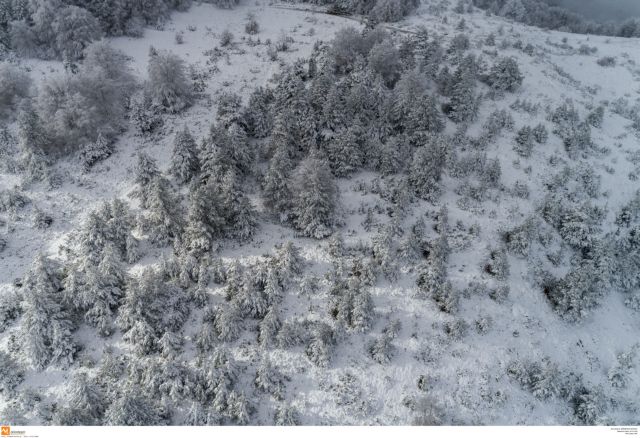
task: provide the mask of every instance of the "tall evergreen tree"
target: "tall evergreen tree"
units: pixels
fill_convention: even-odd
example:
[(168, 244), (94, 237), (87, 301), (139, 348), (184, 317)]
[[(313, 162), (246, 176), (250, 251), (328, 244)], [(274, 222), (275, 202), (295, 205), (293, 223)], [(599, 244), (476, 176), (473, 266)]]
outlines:
[(263, 200), (267, 211), (279, 218), (280, 222), (287, 222), (290, 218), (292, 206), (292, 200), (291, 177), (294, 166), (285, 147), (278, 147), (275, 151), (274, 155), (269, 162), (269, 166), (263, 182)]
[(135, 182), (138, 187), (136, 193), (141, 202), (142, 207), (146, 208), (148, 195), (152, 181), (157, 178), (160, 174), (157, 166), (157, 162), (147, 154), (143, 152), (138, 154), (138, 160), (135, 169)]
[(61, 275), (59, 269), (54, 262), (41, 255), (35, 259), (25, 279), (24, 310), (24, 315), (21, 338), (23, 343), (23, 349), (28, 359), (37, 369), (41, 370), (52, 364), (58, 364), (66, 366), (73, 362), (76, 347), (72, 339), (72, 332), (74, 328), (69, 310), (64, 306), (61, 291)]
[(180, 215), (179, 203), (175, 197), (169, 182), (163, 177), (159, 176), (152, 180), (149, 187), (146, 204), (148, 211), (144, 219), (144, 229), (149, 233), (151, 241), (160, 245), (167, 244), (175, 238), (179, 236), (182, 230), (182, 219)]
[(226, 232), (232, 237), (242, 241), (246, 241), (250, 239), (255, 232), (257, 225), (256, 214), (249, 200), (243, 192), (235, 172), (229, 171), (225, 176), (221, 186), (221, 205), (227, 226)]
[(199, 171), (199, 160), (197, 154), (197, 146), (193, 137), (186, 126), (176, 134), (174, 141), (174, 147), (171, 161), (170, 172), (180, 184), (188, 183)]
[(186, 226), (182, 238), (182, 243), (189, 252), (197, 256), (204, 255), (213, 248), (213, 243), (216, 238), (222, 237), (226, 223), (222, 206), (219, 195), (214, 188), (213, 184), (208, 184), (197, 187), (190, 197)]
[(338, 199), (338, 192), (329, 168), (325, 161), (315, 158), (307, 158), (296, 169), (293, 180), (293, 223), (296, 229), (304, 236), (316, 238), (324, 238), (331, 234), (337, 223), (336, 214)]

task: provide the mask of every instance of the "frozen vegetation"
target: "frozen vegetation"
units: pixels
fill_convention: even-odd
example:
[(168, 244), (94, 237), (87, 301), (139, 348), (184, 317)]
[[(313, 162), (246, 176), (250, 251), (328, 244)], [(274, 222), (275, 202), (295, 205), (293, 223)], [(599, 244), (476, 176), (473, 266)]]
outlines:
[(582, 425), (640, 423), (640, 22), (595, 23), (537, 0), (389, 0), (280, 4), (227, 1), (194, 3), (187, 0), (0, 0), (0, 423), (43, 425), (522, 425)]

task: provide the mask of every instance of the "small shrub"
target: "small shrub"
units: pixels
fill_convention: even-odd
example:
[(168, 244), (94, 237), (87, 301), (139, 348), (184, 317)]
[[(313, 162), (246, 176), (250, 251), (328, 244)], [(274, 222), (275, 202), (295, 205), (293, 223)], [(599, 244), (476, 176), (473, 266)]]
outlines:
[(599, 59), (598, 58), (597, 64), (603, 67), (615, 67), (616, 65), (616, 57), (606, 56)]

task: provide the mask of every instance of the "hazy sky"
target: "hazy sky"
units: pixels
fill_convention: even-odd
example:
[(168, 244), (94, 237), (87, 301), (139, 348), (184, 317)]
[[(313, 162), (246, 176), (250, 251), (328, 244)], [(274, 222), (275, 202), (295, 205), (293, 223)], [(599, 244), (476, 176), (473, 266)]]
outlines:
[(586, 17), (592, 19), (601, 21), (608, 20), (623, 20), (632, 17), (640, 17), (640, 0), (558, 0), (560, 4), (569, 9), (579, 12)]

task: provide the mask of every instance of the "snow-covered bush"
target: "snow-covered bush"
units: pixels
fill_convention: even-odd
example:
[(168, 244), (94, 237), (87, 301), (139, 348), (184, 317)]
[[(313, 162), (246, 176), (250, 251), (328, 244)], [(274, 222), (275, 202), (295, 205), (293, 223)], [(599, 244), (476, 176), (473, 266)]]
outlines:
[(556, 364), (554, 364), (549, 358), (545, 358), (539, 362), (528, 362), (514, 361), (507, 365), (507, 374), (518, 382), (523, 388), (529, 390), (537, 399), (544, 400), (550, 397), (560, 395), (561, 389), (561, 375)]
[(532, 128), (532, 132), (533, 136), (536, 142), (540, 144), (544, 144), (547, 142), (548, 138), (548, 131), (545, 125), (541, 123)]
[(528, 255), (533, 238), (538, 226), (538, 224), (535, 218), (531, 217), (522, 224), (504, 232), (503, 237), (506, 247), (508, 251), (522, 257), (526, 257)]
[(18, 363), (8, 354), (3, 351), (0, 351), (0, 365), (3, 372), (0, 376), (0, 391), (7, 399), (13, 396), (16, 387), (23, 381), (24, 375), (24, 371)]
[(124, 129), (125, 110), (129, 96), (136, 82), (129, 70), (127, 59), (124, 54), (112, 48), (105, 43), (100, 42), (92, 45), (86, 51), (84, 62), (77, 74), (51, 78), (42, 85), (37, 100), (37, 111), (51, 140), (46, 146), (45, 152), (56, 154), (67, 152), (81, 145), (96, 141), (100, 134), (108, 140), (112, 139)]
[(28, 97), (32, 82), (29, 74), (8, 62), (0, 62), (0, 117), (6, 117), (11, 115), (18, 107), (21, 100)]
[(522, 157), (527, 158), (531, 156), (533, 150), (535, 138), (532, 128), (529, 126), (525, 126), (519, 130), (516, 135), (515, 140), (514, 150)]
[(99, 134), (95, 141), (89, 143), (83, 146), (80, 151), (82, 164), (86, 172), (97, 163), (106, 159), (113, 153), (113, 143), (109, 140), (100, 134)]
[(247, 21), (245, 24), (245, 32), (250, 35), (254, 35), (258, 33), (260, 28), (259, 24), (256, 19), (255, 15), (253, 13), (249, 13), (247, 17)]
[(169, 52), (159, 52), (151, 50), (150, 56), (147, 69), (149, 80), (147, 87), (148, 92), (152, 100), (152, 104), (158, 106), (171, 113), (176, 113), (180, 112), (191, 105), (193, 98), (191, 85), (188, 80), (183, 60), (176, 55)]
[(5, 293), (0, 296), (0, 333), (3, 333), (8, 327), (11, 324), (22, 314), (22, 306), (20, 297), (15, 293)]
[(604, 106), (600, 105), (588, 114), (586, 122), (593, 127), (597, 128), (601, 128), (604, 120), (604, 115), (605, 111)]
[(510, 113), (503, 109), (504, 110), (496, 110), (491, 113), (487, 119), (483, 127), (489, 138), (494, 138), (498, 136), (504, 129), (508, 130), (512, 130), (515, 125), (513, 118)]
[(508, 258), (505, 249), (497, 249), (489, 251), (489, 256), (487, 261), (483, 265), (483, 270), (488, 274), (494, 277), (499, 280), (506, 280), (509, 274), (509, 267)]
[(234, 35), (229, 29), (226, 29), (221, 33), (220, 38), (220, 46), (223, 47), (227, 47), (231, 45), (233, 43)]
[(90, 12), (83, 8), (72, 5), (64, 5), (55, 1), (43, 0), (31, 4), (29, 10), (30, 18), (18, 21), (14, 21), (11, 25), (11, 43), (18, 52), (24, 56), (32, 56), (47, 59), (57, 58), (72, 61), (82, 59), (84, 49), (94, 41), (99, 40), (103, 34), (98, 21)]
[(377, 0), (374, 7), (371, 10), (368, 17), (376, 22), (394, 22), (398, 21), (408, 14), (417, 7), (418, 3), (416, 0)]
[(615, 67), (616, 65), (616, 57), (606, 56), (597, 60), (597, 64), (603, 67)]
[(402, 69), (400, 55), (393, 43), (388, 39), (374, 45), (369, 52), (368, 57), (368, 67), (374, 72), (380, 75), (387, 86), (392, 87), (399, 78), (401, 69)]
[(329, 51), (335, 70), (340, 73), (346, 73), (352, 70), (358, 56), (366, 57), (373, 46), (377, 43), (381, 42), (389, 36), (381, 29), (374, 29), (364, 36), (353, 27), (347, 27), (338, 31), (331, 44)]
[(595, 260), (583, 260), (571, 269), (565, 277), (560, 279), (548, 279), (543, 285), (543, 292), (549, 300), (557, 313), (565, 319), (571, 322), (579, 321), (589, 314), (591, 310), (599, 304), (600, 300), (605, 295), (606, 276), (601, 266), (597, 265)]

